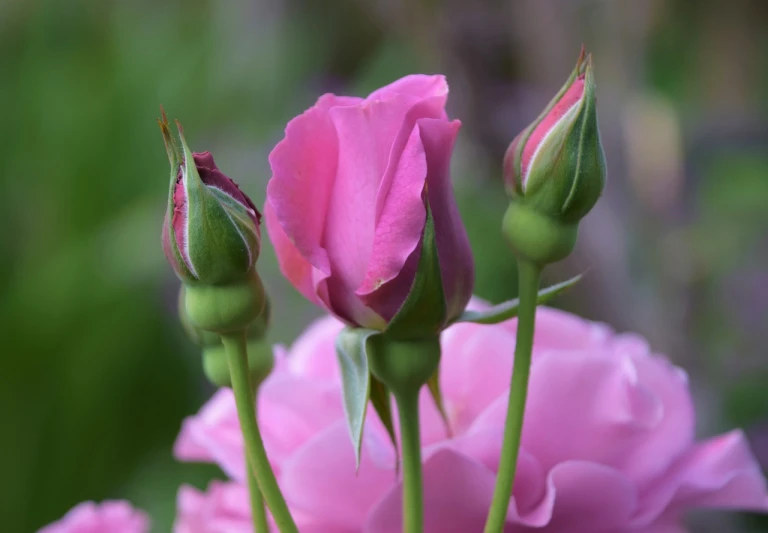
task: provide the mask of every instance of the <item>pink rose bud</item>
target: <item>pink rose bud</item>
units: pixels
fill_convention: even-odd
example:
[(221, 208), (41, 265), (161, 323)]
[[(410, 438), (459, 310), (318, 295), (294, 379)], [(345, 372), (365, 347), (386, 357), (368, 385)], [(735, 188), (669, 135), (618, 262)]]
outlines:
[(504, 176), (512, 202), (504, 223), (505, 235), (519, 254), (535, 263), (545, 264), (561, 259), (569, 254), (575, 242), (577, 224), (593, 207), (602, 193), (606, 177), (606, 164), (598, 127), (594, 77), (591, 58), (582, 49), (576, 67), (563, 87), (540, 116), (513, 140), (506, 153), (504, 161)]
[(164, 113), (160, 124), (171, 165), (171, 181), (168, 207), (163, 229), (163, 246), (166, 257), (179, 278), (185, 283), (210, 285), (237, 282), (249, 277), (260, 251), (260, 214), (252, 202), (238, 187), (235, 183), (218, 169), (211, 154), (207, 152), (193, 153), (189, 150), (180, 127), (181, 151), (172, 136)]
[(457, 317), (464, 309), (473, 289), (474, 267), (469, 242), (456, 206), (449, 175), (450, 159), (460, 122), (448, 120), (444, 107), (449, 93), (444, 76), (410, 75), (374, 92), (365, 99), (324, 94), (311, 108), (288, 124), (285, 137), (269, 155), (273, 175), (268, 185), (265, 212), (267, 227), (283, 273), (306, 298), (330, 311), (349, 325), (384, 330), (402, 307), (412, 290), (424, 250), (437, 256), (439, 276), (429, 275), (429, 279), (441, 278), (429, 304), (419, 301), (427, 309), (441, 308), (438, 329)]
[(577, 222), (593, 207), (602, 192), (606, 175), (606, 165), (597, 122), (594, 75), (590, 56), (585, 57), (583, 48), (577, 65), (567, 82), (538, 119), (515, 138), (506, 153), (504, 163), (504, 173), (510, 193), (514, 197), (521, 197), (535, 205), (539, 209), (566, 222)]

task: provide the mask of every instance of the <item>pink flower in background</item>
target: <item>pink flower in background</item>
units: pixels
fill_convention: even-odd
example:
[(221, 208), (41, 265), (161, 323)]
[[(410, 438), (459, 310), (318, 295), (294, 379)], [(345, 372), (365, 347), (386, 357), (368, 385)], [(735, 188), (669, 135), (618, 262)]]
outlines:
[(383, 330), (408, 296), (418, 264), (428, 205), (433, 218), (446, 307), (446, 323), (460, 314), (471, 296), (475, 269), (468, 240), (455, 203), (449, 176), (450, 158), (460, 122), (448, 120), (444, 109), (449, 91), (444, 76), (411, 75), (380, 89), (364, 99), (325, 94), (314, 106), (288, 124), (285, 137), (269, 155), (273, 175), (268, 185), (265, 212), (268, 230), (283, 273), (307, 299), (322, 306), (347, 323)]
[(37, 533), (148, 533), (150, 529), (149, 520), (143, 512), (136, 510), (126, 501), (106, 501), (98, 504), (93, 502), (83, 502), (72, 509), (60, 520), (41, 529)]
[[(616, 335), (607, 327), (552, 309), (539, 307), (525, 427), (514, 494), (508, 517), (507, 533), (682, 533), (681, 516), (689, 509), (701, 507), (768, 511), (766, 484), (740, 430), (700, 442), (694, 440), (695, 415), (685, 373), (664, 358), (651, 353), (645, 341), (632, 334)], [(401, 489), (394, 471), (394, 454), (383, 427), (372, 413), (367, 419), (360, 468), (357, 475), (343, 415), (333, 341), (343, 324), (328, 316), (314, 323), (285, 354), (278, 352), (279, 366), (264, 385), (258, 404), (264, 440), (290, 507), (300, 517), (302, 533), (400, 533)], [(457, 324), (443, 333), (442, 387), (454, 437), (449, 437), (426, 391), (422, 396), (426, 533), (481, 533), (498, 465), (515, 334), (516, 320), (495, 326)], [(243, 451), (231, 392), (222, 390), (195, 416), (186, 420), (175, 449), (180, 459), (218, 462), (235, 481), (228, 484), (214, 484), (206, 494), (183, 488), (176, 533), (218, 533), (225, 518), (234, 533), (249, 515), (243, 484)], [(215, 520), (201, 518), (201, 509), (215, 509)], [(183, 529), (184, 523), (196, 523), (197, 529)], [(223, 497), (226, 490), (239, 496)]]

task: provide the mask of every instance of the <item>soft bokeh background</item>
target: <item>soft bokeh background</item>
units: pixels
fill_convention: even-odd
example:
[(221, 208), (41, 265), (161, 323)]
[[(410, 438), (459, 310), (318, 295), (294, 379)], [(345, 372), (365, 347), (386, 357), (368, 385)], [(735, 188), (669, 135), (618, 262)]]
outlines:
[[(763, 0), (561, 0), (460, 1), (270, 0), (216, 2), (201, 0), (3, 0), (0, 5), (0, 417), (0, 531), (27, 533), (58, 517), (79, 500), (127, 496), (154, 515), (157, 533), (170, 530), (177, 486), (183, 481), (203, 485), (217, 469), (174, 463), (170, 449), (182, 417), (195, 411), (212, 392), (201, 375), (199, 356), (183, 336), (174, 311), (178, 283), (164, 261), (158, 239), (167, 193), (168, 166), (156, 120), (160, 104), (184, 123), (193, 149), (213, 151), (220, 167), (261, 205), (269, 172), (267, 156), (288, 121), (326, 91), (361, 94), (410, 72), (445, 72), (452, 86), (450, 111), (465, 122), (453, 165), (455, 183), (478, 263), (477, 294), (497, 302), (515, 294), (515, 265), (497, 230), (506, 204), (499, 164), (507, 143), (539, 112), (570, 72), (582, 41), (595, 54), (600, 118), (611, 174), (604, 198), (584, 222), (576, 254), (547, 272), (551, 282), (588, 269), (588, 278), (557, 304), (589, 317), (642, 333), (691, 373), (703, 436), (736, 425), (746, 428), (762, 461), (768, 467), (768, 103), (768, 4)], [(271, 248), (266, 244), (260, 266), (274, 300), (274, 341), (289, 342), (316, 313), (279, 275)], [(767, 531), (759, 518), (720, 514), (693, 520), (696, 532)]]

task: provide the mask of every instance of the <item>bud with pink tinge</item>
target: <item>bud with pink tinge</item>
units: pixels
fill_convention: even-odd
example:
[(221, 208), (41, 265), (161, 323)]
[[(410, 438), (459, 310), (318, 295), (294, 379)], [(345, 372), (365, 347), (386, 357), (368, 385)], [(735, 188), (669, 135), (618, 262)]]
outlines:
[(235, 183), (218, 169), (210, 153), (191, 153), (179, 125), (180, 147), (172, 135), (164, 112), (160, 124), (171, 166), (169, 201), (162, 234), (163, 249), (170, 264), (185, 286), (185, 307), (190, 320), (197, 327), (205, 331), (224, 333), (245, 328), (257, 318), (263, 310), (265, 300), (264, 289), (254, 267), (260, 251), (260, 214), (252, 202)]
[(504, 177), (512, 202), (505, 218), (504, 228), (508, 239), (518, 253), (535, 263), (544, 264), (562, 259), (570, 253), (575, 242), (578, 221), (592, 209), (602, 192), (606, 175), (606, 165), (597, 122), (595, 87), (591, 56), (585, 56), (583, 48), (576, 67), (563, 87), (539, 117), (513, 140), (504, 158)]
[(180, 129), (181, 151), (171, 134), (167, 120), (164, 115), (161, 126), (171, 166), (171, 186), (168, 209), (163, 231), (163, 247), (169, 262), (180, 279), (186, 283), (199, 284), (227, 283), (247, 277), (259, 254), (260, 246), (259, 213), (252, 201), (243, 193), (235, 183), (217, 168), (212, 155), (208, 152), (194, 153), (190, 151)]

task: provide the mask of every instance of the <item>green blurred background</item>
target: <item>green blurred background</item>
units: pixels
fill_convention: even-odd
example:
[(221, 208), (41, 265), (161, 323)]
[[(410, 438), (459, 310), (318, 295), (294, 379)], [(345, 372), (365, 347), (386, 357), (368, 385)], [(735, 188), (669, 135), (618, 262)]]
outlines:
[[(507, 144), (543, 107), (571, 70), (582, 42), (593, 52), (597, 71), (600, 117), (610, 173), (604, 198), (584, 222), (576, 254), (547, 272), (551, 281), (589, 269), (588, 279), (558, 302), (564, 308), (646, 335), (656, 348), (690, 370), (703, 436), (738, 424), (746, 429), (764, 466), (768, 466), (768, 213), (768, 4), (763, 0), (590, 0), (422, 1), (310, 0), (203, 1), (5, 0), (0, 4), (0, 300), (1, 526), (2, 533), (27, 533), (60, 516), (80, 500), (127, 496), (153, 514), (157, 533), (170, 530), (176, 490), (182, 481), (200, 485), (219, 474), (215, 468), (174, 463), (170, 449), (183, 417), (196, 411), (212, 391), (202, 377), (198, 353), (183, 336), (174, 309), (178, 283), (162, 256), (159, 234), (166, 201), (168, 166), (156, 120), (160, 104), (184, 123), (192, 148), (214, 152), (218, 165), (261, 205), (269, 172), (267, 154), (282, 135), (285, 123), (326, 91), (359, 95), (410, 72), (445, 72), (452, 87), (450, 110), (465, 123), (453, 163), (455, 183), (477, 260), (477, 294), (497, 302), (515, 294), (515, 266), (497, 230), (506, 204), (499, 164)], [(265, 245), (260, 266), (274, 300), (274, 341), (289, 342), (317, 313), (280, 277), (271, 247)], [(721, 514), (694, 519), (694, 532), (768, 531), (758, 518)]]

